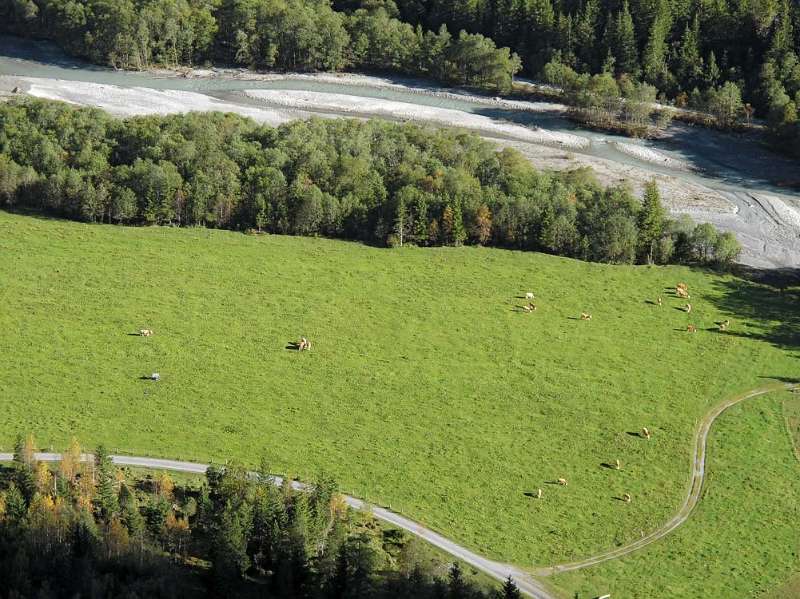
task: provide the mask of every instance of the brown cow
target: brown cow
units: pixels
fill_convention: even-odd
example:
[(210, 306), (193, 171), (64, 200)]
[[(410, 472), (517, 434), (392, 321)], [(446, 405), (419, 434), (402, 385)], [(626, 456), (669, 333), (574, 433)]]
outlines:
[(592, 319), (592, 315), (588, 313), (582, 312), (580, 316), (580, 319), (583, 320), (590, 320)]
[(697, 329), (695, 325), (690, 324), (688, 325), (687, 326), (687, 332), (694, 333), (698, 330)]

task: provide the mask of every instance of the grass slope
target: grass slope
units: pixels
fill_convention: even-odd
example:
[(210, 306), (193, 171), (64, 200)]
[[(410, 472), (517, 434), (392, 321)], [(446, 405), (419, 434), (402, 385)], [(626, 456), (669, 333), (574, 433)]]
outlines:
[(786, 599), (797, 596), (797, 580), (780, 587), (800, 565), (800, 541), (797, 534), (797, 523), (800, 518), (800, 466), (794, 458), (781, 413), (781, 398), (787, 393), (775, 393), (737, 405), (720, 417), (712, 431), (709, 446), (709, 477), (702, 502), (684, 526), (662, 541), (629, 557), (595, 567), (554, 577), (553, 582), (570, 592), (568, 596), (580, 599), (611, 593), (612, 597), (640, 598), (663, 597), (693, 597), (716, 598), (766, 596)]
[[(200, 229), (122, 228), (43, 220), (0, 213), (0, 353), (5, 359), (0, 376), (0, 444), (8, 448), (16, 431), (33, 431), (45, 446), (63, 447), (72, 433), (89, 445), (100, 442), (127, 452), (220, 462), (233, 457), (252, 465), (266, 452), (275, 471), (309, 478), (322, 469), (334, 475), (345, 490), (396, 509), (486, 554), (526, 566), (577, 558), (633, 538), (661, 524), (680, 504), (689, 481), (689, 457), (695, 421), (713, 405), (733, 393), (765, 383), (764, 377), (790, 377), (795, 371), (795, 294), (776, 294), (738, 280), (679, 267), (614, 267), (536, 254), (477, 248), (384, 250), (331, 240), (271, 236), (257, 237)], [(694, 311), (687, 316), (663, 289), (682, 279), (689, 284)], [(528, 289), (537, 292), (538, 312), (529, 315), (513, 310)], [(283, 348), (302, 334), (314, 341), (314, 351), (301, 354)], [(724, 316), (733, 320), (730, 334), (704, 330)], [(644, 426), (655, 432), (650, 443), (628, 434)], [(156, 331), (152, 339), (128, 335), (143, 326)], [(601, 462), (620, 458), (622, 472), (606, 470)], [(630, 506), (612, 498), (625, 491), (637, 498)], [(545, 491), (540, 502), (523, 495), (540, 487)], [(156, 370), (163, 377), (158, 383), (138, 379)], [(570, 480), (567, 488), (545, 483), (559, 477)], [(582, 310), (594, 314), (591, 322), (576, 319)], [(645, 303), (661, 293), (664, 307)], [(695, 334), (684, 332), (688, 322), (702, 328)]]

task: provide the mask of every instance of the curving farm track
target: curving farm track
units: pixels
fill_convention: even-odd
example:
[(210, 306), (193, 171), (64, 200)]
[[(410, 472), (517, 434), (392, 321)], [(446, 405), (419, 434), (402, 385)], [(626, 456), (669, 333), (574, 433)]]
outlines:
[[(510, 576), (515, 582), (523, 594), (536, 599), (555, 599), (555, 595), (534, 577), (544, 577), (562, 572), (585, 568), (625, 556), (658, 541), (683, 524), (688, 518), (701, 499), (705, 475), (708, 436), (715, 420), (729, 408), (743, 401), (783, 389), (800, 389), (800, 385), (787, 384), (760, 387), (728, 399), (714, 407), (701, 421), (694, 439), (692, 478), (688, 495), (678, 512), (665, 524), (647, 535), (630, 543), (579, 561), (554, 565), (533, 570), (533, 576), (518, 567), (490, 560), (479, 555), (426, 527), (385, 508), (371, 505), (355, 497), (344, 495), (347, 505), (358, 510), (370, 509), (375, 517), (412, 534), (428, 542), (486, 574), (499, 580), (504, 580)], [(144, 457), (115, 455), (110, 457), (116, 465), (204, 474), (209, 464)], [(61, 453), (37, 453), (36, 458), (41, 461), (60, 461)], [(0, 462), (13, 460), (13, 454), (0, 452)], [(297, 481), (292, 481), (293, 488), (304, 490), (307, 486)], [(275, 483), (279, 485), (284, 481), (281, 477), (275, 477)], [(91, 455), (85, 454), (81, 457), (85, 460), (91, 459)]]

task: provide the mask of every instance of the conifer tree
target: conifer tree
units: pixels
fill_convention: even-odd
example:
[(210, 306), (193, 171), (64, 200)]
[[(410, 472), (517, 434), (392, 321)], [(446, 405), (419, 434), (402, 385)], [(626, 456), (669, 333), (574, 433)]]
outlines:
[(119, 505), (117, 493), (115, 487), (115, 468), (111, 459), (107, 451), (104, 446), (100, 445), (95, 452), (95, 465), (97, 490), (94, 502), (95, 508), (100, 516), (105, 522), (109, 522), (113, 516), (119, 512)]
[(627, 0), (625, 0), (621, 9), (617, 15), (616, 22), (614, 29), (614, 54), (617, 60), (616, 66), (618, 73), (627, 73), (636, 78), (639, 73), (639, 64), (637, 47), (634, 26), (632, 18)]
[(688, 89), (699, 84), (703, 73), (703, 63), (700, 51), (699, 44), (700, 26), (697, 14), (696, 13), (691, 25), (687, 24), (683, 34), (679, 42), (675, 62), (675, 71), (679, 78), (683, 82), (684, 89)]
[(647, 42), (643, 51), (642, 64), (643, 76), (649, 82), (655, 85), (659, 84), (666, 75), (666, 53), (667, 49), (666, 38), (668, 31), (668, 27), (663, 18), (659, 14), (654, 21), (651, 27)]
[(144, 532), (144, 528), (145, 524), (144, 519), (139, 510), (139, 505), (135, 495), (128, 487), (127, 485), (123, 484), (120, 491), (119, 498), (119, 502), (121, 522), (125, 525), (131, 537), (142, 539), (141, 538)]
[(503, 585), (499, 595), (499, 599), (521, 599), (522, 596), (519, 590), (510, 575), (505, 581)]
[(659, 190), (654, 179), (646, 184), (642, 207), (638, 215), (638, 234), (637, 253), (640, 262), (654, 263), (658, 242), (663, 232), (666, 213), (661, 203)]
[(467, 584), (464, 578), (463, 572), (459, 563), (454, 561), (448, 573), (448, 599), (467, 599)]

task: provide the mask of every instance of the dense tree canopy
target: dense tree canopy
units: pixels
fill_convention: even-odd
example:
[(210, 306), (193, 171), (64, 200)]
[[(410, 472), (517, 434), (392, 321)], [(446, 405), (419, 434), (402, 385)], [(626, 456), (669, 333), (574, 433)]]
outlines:
[[(454, 563), (447, 577), (440, 568), (445, 565), (418, 541), (395, 529), (384, 528), (370, 515), (349, 511), (332, 480), (322, 475), (305, 491), (295, 491), (287, 479), (279, 487), (264, 465), (254, 474), (235, 464), (208, 469), (203, 486), (176, 485), (168, 473), (135, 476), (116, 468), (103, 447), (96, 448), (93, 462), (81, 462), (81, 448), (74, 439), (60, 463), (50, 466), (35, 459), (36, 444), (32, 436), (17, 439), (12, 466), (0, 468), (0, 593), (3, 598), (72, 599), (80, 597), (142, 599), (176, 599), (184, 597), (267, 597), (277, 599), (384, 599), (401, 598), (500, 599), (521, 596), (511, 580), (493, 594), (482, 591)], [(191, 565), (204, 562), (211, 564), (207, 569)]]
[(521, 60), (507, 48), (496, 48), (492, 40), (481, 35), (462, 33), (453, 37), (443, 24), (436, 33), (400, 21), (394, 2), (370, 2), (348, 14), (335, 11), (327, 0), (40, 0), (14, 0), (0, 5), (0, 28), (24, 35), (35, 35), (53, 39), (69, 51), (94, 61), (119, 67), (140, 69), (157, 64), (173, 66), (215, 60), (248, 67), (285, 70), (316, 70), (335, 71), (350, 67), (399, 71), (408, 74), (430, 76), (447, 82), (509, 90), (512, 76), (521, 68)]
[(456, 130), (424, 129), (415, 125), (341, 119), (298, 121), (275, 129), (235, 115), (212, 113), (115, 119), (98, 110), (74, 108), (61, 103), (29, 100), (0, 106), (0, 206), (45, 212), (69, 218), (101, 222), (174, 225), (198, 225), (297, 235), (322, 235), (390, 245), (440, 245), (481, 244), (548, 252), (602, 262), (671, 261), (730, 262), (737, 253), (694, 252), (691, 233), (662, 216), (657, 188), (650, 187), (644, 209), (625, 186), (602, 189), (586, 170), (560, 175), (536, 171), (517, 151), (499, 150), (477, 136)]

